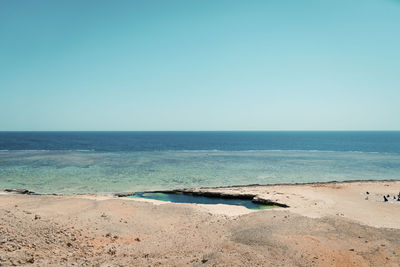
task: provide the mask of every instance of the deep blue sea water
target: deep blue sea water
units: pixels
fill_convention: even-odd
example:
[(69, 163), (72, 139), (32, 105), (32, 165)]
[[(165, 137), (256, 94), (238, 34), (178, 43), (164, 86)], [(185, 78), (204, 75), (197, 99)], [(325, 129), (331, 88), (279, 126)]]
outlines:
[(251, 184), (297, 183), (335, 180), (400, 179), (400, 132), (283, 132), (279, 131), (265, 132), (242, 132), (237, 132), (0, 132), (0, 189), (9, 188), (25, 188), (42, 193), (96, 193), (156, 190), (188, 187)]
[(230, 132), (0, 132), (0, 150), (87, 150), (117, 152), (122, 151), (154, 151), (177, 150), (222, 150), (226, 151), (255, 150), (306, 150), (329, 151), (351, 151), (400, 153), (400, 131), (389, 131), (385, 132), (373, 131), (369, 132), (315, 131), (271, 131), (267, 132), (259, 131), (234, 131)]

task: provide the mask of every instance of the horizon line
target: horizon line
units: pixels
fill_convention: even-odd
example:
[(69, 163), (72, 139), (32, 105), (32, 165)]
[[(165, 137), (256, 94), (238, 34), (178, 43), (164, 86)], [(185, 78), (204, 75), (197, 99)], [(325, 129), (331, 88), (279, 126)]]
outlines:
[(0, 132), (399, 132), (400, 130), (0, 130)]

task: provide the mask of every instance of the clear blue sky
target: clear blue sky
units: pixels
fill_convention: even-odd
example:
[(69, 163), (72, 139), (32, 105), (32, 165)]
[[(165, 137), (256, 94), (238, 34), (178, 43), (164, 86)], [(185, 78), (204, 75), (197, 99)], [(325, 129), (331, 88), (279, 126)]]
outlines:
[(271, 0), (230, 1), (217, 0), (103, 1), (67, 0), (61, 1), (1, 0), (0, 5), (0, 130), (400, 130), (400, 0), (337, 0), (327, 1)]

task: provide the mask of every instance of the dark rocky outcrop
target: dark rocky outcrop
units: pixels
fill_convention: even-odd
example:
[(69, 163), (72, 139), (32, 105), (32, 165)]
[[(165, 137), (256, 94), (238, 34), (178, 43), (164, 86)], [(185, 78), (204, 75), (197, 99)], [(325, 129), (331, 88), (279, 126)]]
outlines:
[(257, 196), (255, 196), (252, 200), (253, 203), (265, 205), (271, 205), (275, 206), (284, 207), (286, 208), (289, 207), (288, 205), (281, 203), (276, 202), (268, 199), (264, 199)]
[(31, 194), (35, 194), (35, 193), (26, 189), (5, 189), (4, 191), (6, 192), (18, 194), (26, 194), (30, 195)]
[(188, 189), (184, 189), (183, 190), (179, 190), (159, 191), (155, 191), (154, 193), (176, 194), (182, 194), (196, 196), (200, 196), (212, 198), (233, 199), (251, 200), (256, 196), (252, 194), (229, 194), (220, 192), (204, 191), (197, 191)]
[(133, 195), (137, 192), (126, 192), (124, 193), (115, 193), (114, 196), (119, 197), (128, 197)]

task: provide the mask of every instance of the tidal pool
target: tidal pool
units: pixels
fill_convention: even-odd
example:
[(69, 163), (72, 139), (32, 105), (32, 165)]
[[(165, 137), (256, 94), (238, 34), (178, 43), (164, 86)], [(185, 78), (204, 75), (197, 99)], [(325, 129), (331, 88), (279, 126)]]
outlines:
[(255, 203), (250, 200), (239, 199), (231, 198), (221, 198), (213, 197), (197, 196), (188, 194), (178, 193), (163, 193), (143, 192), (139, 192), (134, 195), (130, 197), (135, 198), (141, 198), (158, 200), (163, 201), (169, 201), (175, 203), (184, 203), (207, 204), (221, 204), (230, 205), (243, 206), (249, 209), (253, 209), (257, 210), (274, 208), (278, 206), (268, 205), (264, 205)]

